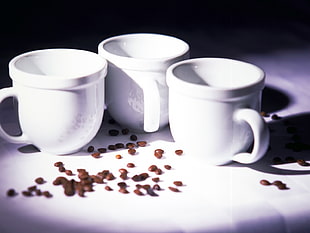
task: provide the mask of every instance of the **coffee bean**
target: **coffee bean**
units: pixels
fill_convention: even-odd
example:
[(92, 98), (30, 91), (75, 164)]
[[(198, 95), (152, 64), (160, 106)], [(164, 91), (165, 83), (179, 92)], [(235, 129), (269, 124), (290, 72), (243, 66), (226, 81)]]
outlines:
[(94, 146), (90, 146), (87, 148), (87, 152), (91, 153), (92, 152), (94, 151)]
[(273, 114), (271, 117), (272, 120), (279, 120), (283, 118), (277, 115), (278, 114)]
[(28, 191), (32, 192), (36, 190), (37, 188), (35, 184), (34, 186), (32, 186), (28, 187)]
[(155, 174), (160, 175), (164, 172), (159, 168), (155, 170)]
[(22, 191), (22, 195), (26, 197), (29, 197), (33, 196), (31, 192), (29, 191)]
[(273, 182), (272, 181), (272, 185), (278, 186), (279, 185), (283, 184), (282, 181), (277, 180)]
[(100, 152), (95, 152), (90, 155), (94, 158), (100, 158), (101, 157)]
[(68, 178), (62, 177), (58, 177), (53, 181), (53, 185), (62, 185), (69, 180), (66, 179)]
[(165, 150), (160, 149), (156, 149), (154, 152), (155, 157), (159, 159), (162, 158), (164, 151)]
[(65, 171), (66, 175), (70, 176), (74, 175), (73, 174), (72, 170), (67, 170)]
[(303, 159), (297, 159), (296, 162), (301, 166), (309, 166), (310, 164)]
[(64, 190), (64, 194), (67, 196), (73, 196), (75, 194), (74, 181), (75, 180), (71, 180), (64, 183), (66, 184), (63, 184)]
[(147, 142), (145, 141), (138, 141), (137, 144), (139, 147), (145, 147), (147, 144)]
[(125, 173), (126, 174), (129, 172), (125, 169), (124, 168), (120, 168), (119, 171), (121, 174)]
[(39, 189), (38, 189), (34, 191), (37, 196), (41, 196), (42, 195), (42, 191)]
[(136, 145), (134, 143), (130, 142), (126, 144), (126, 148), (129, 149), (135, 148)]
[(152, 181), (157, 183), (158, 181), (159, 183), (160, 179), (159, 177), (156, 177), (152, 178)]
[(140, 196), (144, 195), (144, 194), (140, 189), (136, 189), (135, 188), (134, 193)]
[(43, 190), (42, 195), (48, 198), (51, 198), (53, 195), (48, 191), (44, 191)]
[(54, 166), (57, 167), (63, 166), (63, 163), (59, 161), (60, 162), (56, 162), (55, 161)]
[(114, 158), (118, 159), (122, 159), (122, 156), (119, 154), (118, 154), (114, 156), (116, 157)]
[(147, 169), (152, 172), (153, 172), (157, 170), (158, 169), (156, 165), (152, 165)]
[(106, 176), (106, 179), (109, 180), (114, 180), (115, 178), (115, 177), (112, 173), (108, 173)]
[(169, 165), (164, 165), (164, 168), (168, 170), (171, 170), (172, 167)]
[(135, 164), (133, 163), (127, 163), (127, 167), (130, 168), (134, 168), (135, 166)]
[(39, 177), (35, 179), (35, 181), (37, 184), (41, 184), (45, 183), (44, 179), (41, 177)]
[(128, 179), (127, 173), (122, 173), (120, 176), (121, 179), (126, 180)]
[(122, 129), (121, 131), (123, 135), (127, 135), (129, 133), (129, 129), (125, 128), (126, 129)]
[(126, 188), (127, 186), (128, 185), (124, 182), (119, 182), (117, 185), (121, 188)]
[(260, 184), (265, 185), (270, 185), (272, 184), (268, 181), (266, 180), (262, 180), (261, 179)]
[(157, 190), (157, 191), (161, 190), (161, 187), (157, 184), (156, 183), (153, 187), (153, 190)]
[(283, 190), (288, 189), (286, 185), (287, 184), (282, 183), (282, 184), (277, 185), (278, 189)]
[(182, 155), (183, 154), (183, 150), (182, 150), (178, 149), (180, 150), (175, 150), (175, 154), (178, 155)]
[(115, 129), (112, 129), (108, 131), (109, 135), (112, 136), (118, 136), (119, 134), (119, 130)]
[(177, 186), (183, 186), (183, 185), (182, 181), (174, 181), (173, 184)]
[(130, 192), (125, 188), (121, 188), (120, 187), (119, 192), (124, 194), (128, 194)]
[(125, 145), (122, 143), (116, 143), (115, 146), (118, 150), (119, 149), (125, 148)]
[(115, 145), (108, 145), (108, 149), (111, 150), (116, 150), (117, 149)]
[(136, 150), (132, 148), (130, 149), (128, 149), (128, 154), (133, 155), (137, 154), (136, 153)]
[(132, 178), (133, 181), (137, 182), (146, 180), (149, 176), (147, 173), (142, 173), (138, 175), (134, 175)]
[(16, 193), (15, 189), (9, 189), (7, 192), (7, 196), (12, 197), (16, 196), (17, 195), (17, 191)]
[(137, 141), (137, 139), (138, 139), (136, 135), (134, 135), (134, 134), (130, 136), (130, 140), (133, 141)]
[(107, 149), (105, 148), (98, 148), (98, 150), (97, 148), (98, 152), (102, 153), (106, 153), (107, 151)]
[(181, 191), (177, 188), (169, 186), (168, 188), (172, 191), (175, 192), (179, 192)]
[(59, 172), (65, 172), (66, 170), (64, 166), (59, 166), (58, 168)]
[(109, 186), (105, 186), (105, 190), (109, 191), (113, 191), (113, 189)]
[(260, 115), (263, 117), (269, 117), (269, 114), (263, 111), (259, 113), (261, 114)]

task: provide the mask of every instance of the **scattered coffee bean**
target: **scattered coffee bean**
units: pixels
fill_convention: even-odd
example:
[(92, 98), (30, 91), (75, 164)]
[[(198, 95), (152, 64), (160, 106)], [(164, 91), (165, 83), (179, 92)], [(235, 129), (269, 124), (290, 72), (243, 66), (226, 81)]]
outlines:
[(29, 197), (33, 196), (31, 192), (29, 191), (22, 191), (22, 195), (26, 197)]
[(44, 179), (41, 177), (39, 177), (35, 179), (35, 181), (37, 184), (41, 184), (45, 183)]
[(161, 187), (157, 184), (156, 183), (153, 187), (153, 190), (157, 190), (157, 191), (161, 190)]
[(133, 155), (137, 154), (136, 153), (136, 150), (132, 148), (130, 149), (128, 149), (128, 154)]
[(125, 145), (122, 143), (116, 143), (115, 145), (116, 149), (120, 149), (125, 148)]
[(148, 171), (154, 172), (155, 171), (158, 169), (156, 165), (151, 165), (148, 169)]
[(145, 147), (147, 144), (147, 142), (145, 141), (138, 141), (137, 144), (139, 147)]
[(66, 170), (64, 166), (59, 166), (58, 168), (59, 172), (65, 172)]
[(115, 176), (111, 173), (109, 173), (106, 175), (106, 179), (110, 181), (110, 180), (114, 180), (115, 178)]
[(301, 166), (310, 166), (310, 163), (307, 162), (303, 159), (297, 159), (296, 162)]
[(279, 120), (283, 118), (277, 115), (278, 114), (273, 114), (271, 117), (272, 120)]
[(129, 129), (125, 128), (126, 129), (122, 129), (121, 131), (123, 135), (127, 135), (129, 133)]
[(15, 189), (9, 189), (7, 192), (7, 196), (12, 197), (16, 196), (17, 195), (17, 191), (16, 193)]
[(137, 136), (133, 134), (133, 135), (130, 136), (130, 140), (133, 141), (137, 141), (138, 137)]
[(146, 180), (149, 176), (147, 173), (142, 173), (138, 175), (134, 175), (132, 178), (133, 181), (137, 182)]
[(159, 183), (160, 179), (159, 177), (156, 177), (152, 178), (152, 181), (157, 183), (158, 181)]
[(168, 170), (171, 170), (172, 167), (169, 165), (164, 165), (164, 168)]
[(53, 181), (53, 185), (62, 185), (68, 180), (64, 177), (58, 177)]
[(134, 143), (130, 142), (126, 144), (126, 148), (129, 149), (135, 148), (136, 146)]
[(181, 191), (177, 188), (169, 186), (168, 188), (172, 191), (175, 192), (179, 192)]
[(140, 189), (136, 189), (135, 188), (134, 193), (140, 196), (144, 195), (144, 194)]
[(116, 150), (117, 149), (115, 145), (108, 145), (108, 149), (111, 150)]
[(28, 191), (32, 192), (36, 190), (37, 188), (35, 184), (34, 186), (32, 186), (28, 187)]
[(102, 153), (106, 153), (107, 151), (107, 149), (105, 148), (98, 148), (98, 150), (97, 148), (98, 152)]
[(164, 172), (159, 168), (158, 168), (155, 170), (155, 174), (160, 175)]
[(48, 191), (43, 191), (42, 194), (44, 196), (48, 198), (50, 198), (54, 196)]
[(100, 152), (95, 152), (90, 155), (94, 158), (100, 158), (101, 156)]
[(68, 181), (63, 184), (64, 190), (64, 194), (67, 196), (73, 196), (75, 193), (74, 180), (69, 180), (71, 181)]
[(114, 157), (117, 159), (122, 159), (122, 156), (119, 154), (118, 154)]
[(264, 180), (264, 179), (260, 181), (260, 184), (265, 185), (271, 185), (271, 184), (268, 180)]
[(55, 161), (54, 166), (57, 167), (63, 166), (63, 163), (59, 161), (60, 162), (56, 162)]
[(180, 150), (175, 150), (175, 154), (178, 155), (182, 155), (183, 154), (183, 150), (182, 150), (178, 149)]
[(160, 149), (156, 149), (154, 152), (155, 157), (159, 159), (162, 158), (164, 151), (165, 150)]
[(134, 168), (135, 166), (135, 164), (133, 163), (127, 163), (127, 167), (130, 168)]
[(92, 152), (94, 151), (94, 146), (90, 146), (87, 148), (87, 152), (91, 153)]
[(128, 171), (124, 168), (120, 168), (119, 171), (121, 174), (126, 173), (127, 175)]
[(105, 186), (105, 190), (109, 191), (113, 191), (113, 189), (109, 186)]
[(42, 196), (42, 191), (39, 189), (38, 189), (34, 191), (37, 197), (38, 196)]
[(260, 115), (263, 117), (267, 117), (271, 116), (267, 113), (263, 111), (259, 113), (261, 114)]
[(128, 185), (124, 182), (119, 182), (117, 185), (121, 188), (126, 188), (127, 186)]
[(70, 176), (74, 175), (73, 174), (72, 170), (67, 170), (65, 171), (66, 175)]
[(121, 179), (123, 180), (127, 180), (128, 178), (127, 173), (122, 173), (120, 176)]
[(173, 184), (177, 186), (183, 186), (183, 185), (182, 181), (174, 181)]
[(125, 188), (121, 188), (120, 187), (119, 192), (124, 194), (128, 194), (130, 192)]
[(118, 136), (119, 134), (119, 130), (115, 129), (112, 129), (108, 131), (109, 135), (112, 136)]

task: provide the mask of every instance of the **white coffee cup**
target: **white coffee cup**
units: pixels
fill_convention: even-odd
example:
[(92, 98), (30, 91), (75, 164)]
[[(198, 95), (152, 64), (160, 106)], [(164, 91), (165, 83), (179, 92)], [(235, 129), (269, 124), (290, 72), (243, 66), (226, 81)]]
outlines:
[(189, 47), (187, 43), (177, 38), (165, 35), (149, 33), (134, 33), (111, 37), (101, 42), (98, 47), (98, 53), (108, 61), (108, 73), (106, 81), (106, 101), (107, 109), (112, 117), (122, 126), (138, 132), (154, 132), (168, 124), (168, 88), (166, 84), (166, 70), (171, 64), (189, 57)]
[(102, 121), (104, 110), (104, 81), (107, 71), (107, 61), (95, 53), (87, 51), (74, 49), (46, 49), (24, 53), (12, 59), (9, 64), (9, 73), (13, 83), (12, 87), (4, 88), (0, 90), (0, 102), (9, 97), (13, 97), (17, 99), (18, 105), (18, 114), (22, 133), (18, 136), (9, 135), (0, 125), (0, 136), (12, 143), (32, 143), (42, 151), (57, 154), (66, 154), (73, 153), (79, 150), (94, 138), (100, 127)]
[[(269, 144), (269, 131), (266, 123), (259, 113), (261, 105), (261, 96), (264, 85), (265, 75), (261, 69), (254, 65), (240, 61), (222, 58), (197, 58), (179, 62), (169, 67), (167, 71), (167, 83), (169, 87), (169, 116), (171, 132), (174, 139), (188, 154), (194, 158), (201, 159), (211, 164), (222, 165), (235, 161), (242, 163), (252, 163), (260, 159), (265, 153)], [(251, 152), (246, 152), (249, 148), (253, 143), (253, 148)]]

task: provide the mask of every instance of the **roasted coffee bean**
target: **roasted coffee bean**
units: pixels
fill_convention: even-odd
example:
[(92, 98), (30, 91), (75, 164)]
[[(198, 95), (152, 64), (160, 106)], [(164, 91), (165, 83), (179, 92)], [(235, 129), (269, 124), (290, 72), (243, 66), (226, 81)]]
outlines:
[(164, 154), (158, 153), (156, 153), (154, 154), (156, 158), (161, 159), (163, 155)]
[(282, 184), (277, 185), (278, 189), (283, 190), (288, 189), (286, 185), (287, 184), (282, 183)]
[(128, 185), (124, 182), (119, 182), (117, 185), (121, 188), (126, 188), (127, 186)]
[(120, 176), (121, 179), (126, 180), (128, 179), (127, 173), (122, 173)]
[(277, 115), (278, 114), (273, 114), (271, 117), (272, 120), (279, 120), (283, 118)]
[(58, 168), (59, 172), (65, 172), (66, 170), (64, 166), (59, 166)]
[(63, 162), (62, 162), (58, 161), (60, 162), (56, 162), (55, 161), (54, 166), (57, 167), (63, 166)]
[(174, 181), (173, 184), (177, 186), (183, 186), (183, 185), (182, 181)]
[(65, 171), (66, 175), (70, 176), (74, 175), (73, 174), (72, 170), (67, 170)]
[(48, 191), (43, 191), (42, 194), (44, 196), (48, 198), (50, 198), (54, 196)]
[(128, 171), (124, 168), (120, 168), (119, 171), (121, 174), (126, 173), (127, 175)]
[(157, 170), (158, 169), (156, 165), (152, 165), (147, 169), (152, 172), (153, 172)]
[(135, 188), (134, 193), (140, 196), (144, 195), (144, 194), (140, 189), (136, 189)]
[(260, 184), (265, 185), (271, 185), (271, 184), (268, 180), (262, 179), (264, 180), (260, 180)]
[(153, 190), (157, 190), (157, 191), (161, 190), (161, 187), (157, 184), (156, 183), (153, 187)]
[(115, 178), (115, 176), (111, 173), (109, 173), (106, 175), (106, 179), (110, 181), (110, 180), (114, 180)]
[(15, 189), (9, 189), (7, 192), (7, 196), (12, 197), (16, 196), (17, 195), (17, 191), (16, 193)]
[(54, 185), (62, 185), (66, 182), (68, 181), (67, 178), (60, 176), (61, 177), (57, 177), (53, 182)]
[(119, 134), (119, 130), (115, 129), (112, 129), (108, 131), (109, 135), (112, 136), (118, 136)]
[(160, 175), (164, 172), (159, 168), (155, 170), (155, 174)]
[(263, 111), (261, 111), (260, 114), (262, 117), (269, 117), (269, 114)]
[(148, 184), (144, 184), (146, 185), (142, 185), (142, 188), (146, 190), (152, 187)]
[(180, 150), (175, 150), (175, 154), (178, 155), (182, 155), (183, 154), (183, 150), (182, 150), (178, 149)]
[(34, 196), (32, 194), (32, 192), (28, 191), (22, 191), (22, 195), (26, 197)]
[(37, 184), (41, 184), (45, 183), (44, 179), (41, 177), (39, 177), (35, 179), (35, 181)]
[(124, 194), (128, 194), (130, 192), (125, 188), (121, 188), (120, 187), (119, 192)]
[(73, 196), (75, 193), (74, 180), (69, 180), (71, 181), (68, 181), (63, 184), (64, 190), (64, 194), (67, 196)]
[(115, 146), (118, 150), (119, 149), (125, 148), (125, 145), (122, 143), (116, 143)]
[(159, 159), (162, 158), (164, 151), (165, 150), (160, 149), (156, 149), (154, 152), (155, 157)]
[(303, 159), (297, 159), (296, 162), (301, 166), (309, 166), (310, 164)]
[(138, 137), (137, 136), (133, 134), (133, 135), (130, 136), (130, 140), (133, 141), (137, 141)]
[(109, 186), (105, 186), (105, 190), (109, 191), (113, 191), (113, 189)]
[(163, 154), (164, 152), (164, 150), (162, 149), (157, 149), (153, 152), (155, 153), (159, 153)]
[(97, 148), (98, 152), (102, 153), (106, 153), (107, 151), (107, 149), (105, 148), (98, 148), (98, 150)]
[(101, 156), (100, 152), (95, 152), (90, 155), (95, 158), (100, 158)]
[(146, 180), (149, 176), (147, 173), (142, 173), (138, 175), (134, 175), (132, 178), (132, 180), (136, 181), (137, 182)]
[(123, 135), (127, 135), (129, 133), (129, 129), (125, 128), (126, 129), (122, 129), (121, 131)]
[(116, 157), (114, 158), (118, 159), (122, 159), (122, 156), (119, 154), (118, 154), (114, 156)]
[(117, 149), (115, 145), (108, 145), (108, 149), (111, 150), (116, 150)]
[(34, 186), (32, 186), (28, 187), (28, 191), (32, 192), (36, 190), (37, 188), (35, 184)]
[(126, 148), (129, 149), (135, 148), (136, 145), (134, 143), (130, 142), (126, 144)]
[(145, 141), (138, 141), (137, 144), (139, 147), (145, 147), (147, 144), (147, 142)]
[(175, 192), (179, 192), (181, 191), (177, 188), (169, 186), (168, 188), (172, 191)]
[(160, 179), (159, 177), (156, 177), (152, 178), (152, 181), (157, 183), (158, 181), (159, 183)]
[(92, 176), (93, 182), (99, 184), (103, 184), (104, 183), (103, 178), (104, 177), (99, 176), (95, 175), (97, 176)]
[(128, 154), (133, 155), (137, 154), (136, 153), (136, 150), (132, 148), (130, 149), (128, 149)]
[(147, 189), (146, 190), (148, 195), (153, 196), (157, 196), (159, 195), (155, 193), (154, 190), (150, 187)]
[(94, 151), (94, 146), (90, 146), (87, 148), (87, 152), (91, 153), (92, 152)]
[(164, 165), (164, 168), (168, 170), (171, 170), (172, 167), (169, 165)]
[(277, 180), (273, 182), (272, 181), (272, 185), (278, 186), (279, 185), (283, 184), (282, 181)]
[(139, 184), (138, 185), (137, 183), (136, 188), (139, 189), (143, 188), (143, 185)]
[(127, 167), (130, 168), (134, 168), (135, 166), (135, 164), (133, 163), (127, 163)]

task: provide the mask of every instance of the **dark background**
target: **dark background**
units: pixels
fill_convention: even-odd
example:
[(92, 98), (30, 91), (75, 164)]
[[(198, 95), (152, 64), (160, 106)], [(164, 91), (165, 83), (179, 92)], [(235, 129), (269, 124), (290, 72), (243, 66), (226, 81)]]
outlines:
[[(213, 1), (161, 1), (119, 1), (115, 0), (105, 1), (93, 1), (89, 0), (77, 1), (40, 1), (28, 0), (26, 1), (2, 1), (0, 11), (0, 87), (11, 85), (7, 66), (10, 59), (19, 54), (27, 51), (45, 48), (62, 47), (77, 48), (89, 50), (96, 52), (98, 43), (109, 36), (134, 32), (156, 32), (176, 36), (188, 42), (191, 46), (192, 56), (224, 56), (239, 57), (236, 51), (243, 50), (261, 52), (288, 46), (305, 46), (310, 40), (309, 33), (299, 29), (299, 25), (309, 25), (310, 1), (306, 0), (252, 0), (236, 1), (232, 0), (226, 1), (221, 0)], [(303, 38), (304, 44), (290, 44), (285, 41), (281, 40), (281, 36), (297, 31)], [(245, 34), (249, 30), (248, 43), (238, 42), (237, 32)], [(268, 40), (269, 33), (278, 34), (278, 39)], [(252, 35), (253, 29), (258, 29), (260, 33)], [(217, 47), (212, 46), (212, 41), (217, 41)]]

